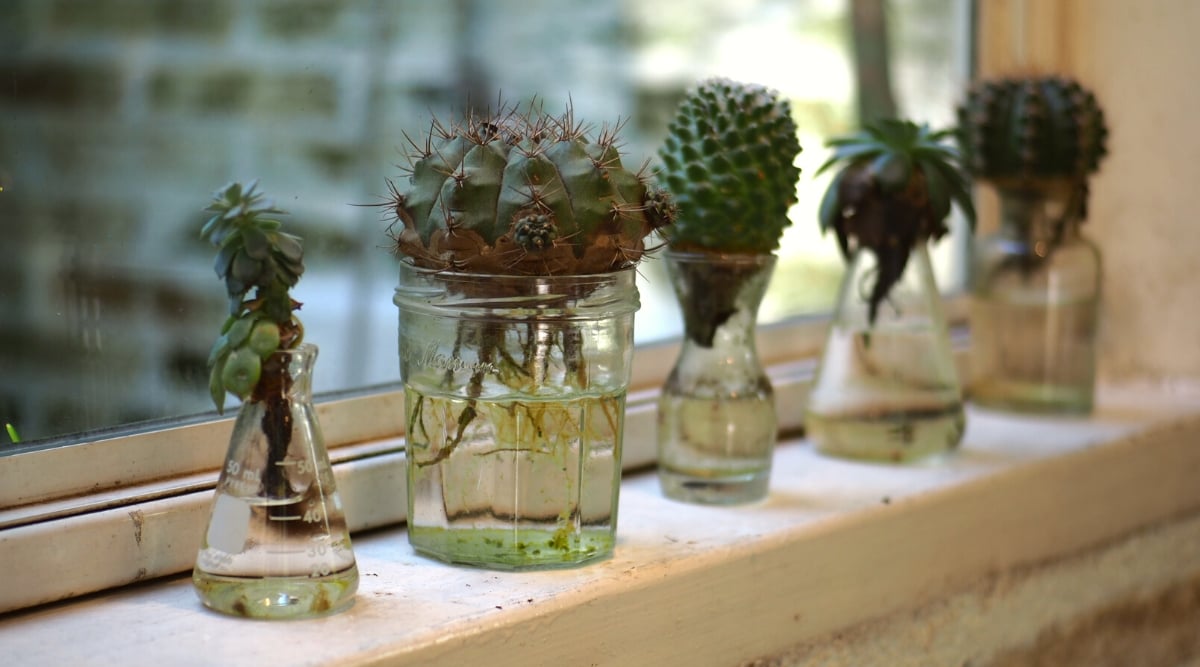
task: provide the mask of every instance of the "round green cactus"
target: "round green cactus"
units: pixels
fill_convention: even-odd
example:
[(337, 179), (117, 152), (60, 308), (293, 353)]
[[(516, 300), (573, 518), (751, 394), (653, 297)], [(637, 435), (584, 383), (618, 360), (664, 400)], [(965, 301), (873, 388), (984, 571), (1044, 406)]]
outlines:
[(796, 200), (796, 184), (800, 170), (793, 163), (801, 149), (789, 104), (774, 91), (761, 86), (717, 78), (703, 81), (685, 97), (670, 125), (660, 153), (663, 182), (676, 201), (680, 215), (668, 233), (669, 244), (675, 250), (738, 253), (769, 253), (777, 248), (788, 221), (787, 210)]
[(1093, 94), (1071, 78), (1051, 77), (1006, 78), (978, 82), (969, 89), (965, 102), (958, 108), (959, 138), (966, 168), (979, 179), (1005, 184), (1047, 180), (1081, 181), (1097, 169), (1106, 152), (1107, 129), (1103, 113)]
[(669, 198), (652, 186), (645, 169), (630, 172), (622, 165), (617, 138), (620, 126), (603, 128), (593, 140), (590, 127), (576, 122), (569, 107), (562, 116), (549, 116), (531, 103), (524, 114), (512, 106), (484, 115), (469, 114), (449, 127), (434, 119), (423, 143), (410, 140), (413, 150), (407, 182), (389, 184), (391, 192), (386, 204), (399, 226), (391, 228), (395, 251), (422, 267), (487, 274), (524, 275), (566, 275), (611, 272), (637, 263), (645, 251), (643, 237), (673, 220), (674, 208)]

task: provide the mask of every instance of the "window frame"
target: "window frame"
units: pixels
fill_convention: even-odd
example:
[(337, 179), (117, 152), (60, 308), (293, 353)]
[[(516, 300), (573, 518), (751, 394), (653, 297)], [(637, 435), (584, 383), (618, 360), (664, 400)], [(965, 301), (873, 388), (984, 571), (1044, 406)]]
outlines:
[[(0, 568), (7, 572), (27, 571), (31, 562), (42, 576), (21, 578), (8, 591), (0, 590), (0, 613), (190, 570), (235, 419), (207, 415), (103, 432), (83, 440), (0, 456)], [(316, 400), (315, 406), (353, 532), (404, 521), (403, 393), (397, 385)], [(800, 433), (805, 404), (831, 315), (805, 316), (758, 328), (758, 352), (776, 387), (780, 433)], [(627, 411), (623, 470), (651, 467), (656, 461), (653, 432), (657, 391), (674, 364), (679, 348), (678, 340), (639, 345), (635, 352)], [(1032, 3), (1035, 12), (1026, 13), (1024, 3), (1006, 4), (986, 14), (987, 2), (974, 14), (979, 36), (974, 46), (982, 64), (1003, 59), (1005, 44), (994, 36), (997, 24), (1011, 25), (1043, 10), (1043, 3)], [(966, 298), (958, 293), (944, 296), (945, 313), (958, 342), (965, 340)], [(142, 544), (151, 531), (157, 531), (153, 546)], [(1048, 12), (1053, 20), (1061, 20), (1061, 13)]]
[[(14, 585), (0, 588), (0, 613), (46, 603), (191, 570), (208, 515), (212, 497), (234, 420), (228, 418), (97, 440), (71, 448), (62, 447), (0, 457), (0, 478), (22, 480), (4, 487), (5, 498), (41, 497), (0, 511), (0, 569), (13, 574)], [(405, 520), (406, 478), (402, 427), (403, 393), (396, 389), (315, 403), (352, 533), (401, 523)], [(804, 407), (831, 317), (812, 316), (760, 327), (756, 336), (759, 353), (775, 388), (781, 435), (801, 434)], [(654, 466), (657, 391), (675, 363), (680, 344), (676, 341), (638, 346), (634, 355), (634, 374), (627, 401), (622, 466), (625, 471)], [(947, 317), (961, 343), (966, 299), (958, 295), (945, 298)]]

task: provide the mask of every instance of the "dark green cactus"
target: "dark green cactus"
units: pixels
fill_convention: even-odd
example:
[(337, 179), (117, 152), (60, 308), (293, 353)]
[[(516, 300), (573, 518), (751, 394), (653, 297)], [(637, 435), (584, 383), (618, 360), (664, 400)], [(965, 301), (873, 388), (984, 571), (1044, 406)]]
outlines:
[(969, 89), (965, 102), (958, 108), (959, 138), (966, 168), (979, 179), (1018, 186), (1031, 181), (1062, 179), (1073, 182), (1081, 181), (1097, 169), (1106, 152), (1107, 129), (1103, 113), (1092, 93), (1073, 80), (1063, 77), (1004, 78), (978, 82)]
[(669, 126), (668, 134), (658, 153), (662, 163), (662, 178), (666, 187), (674, 197), (680, 214), (668, 233), (670, 247), (683, 251), (708, 251), (732, 253), (769, 253), (777, 248), (784, 229), (789, 223), (786, 210), (796, 201), (796, 184), (800, 170), (793, 163), (801, 149), (788, 102), (774, 91), (761, 86), (717, 78), (703, 81), (685, 97)]
[(265, 363), (277, 350), (295, 347), (303, 338), (303, 327), (293, 312), (302, 305), (290, 297), (290, 291), (304, 271), (301, 239), (280, 230), (282, 224), (272, 216), (286, 214), (258, 192), (256, 182), (248, 185), (233, 182), (215, 193), (213, 202), (204, 210), (213, 214), (203, 226), (201, 235), (219, 248), (214, 269), (225, 284), (231, 312), (209, 354), (210, 392), (219, 412), (223, 411), (225, 394), (229, 392), (244, 400), (257, 388)]
[(593, 140), (590, 127), (576, 122), (570, 108), (557, 118), (530, 104), (526, 113), (510, 107), (480, 116), (470, 114), (448, 127), (435, 119), (424, 142), (413, 142), (408, 181), (398, 185), (393, 182), (387, 206), (399, 225), (391, 229), (396, 251), (421, 267), (490, 274), (557, 275), (600, 273), (626, 268), (638, 262), (645, 251), (643, 237), (673, 220), (674, 208), (669, 198), (652, 186), (644, 169), (633, 173), (624, 167), (616, 144), (620, 126), (602, 129)]

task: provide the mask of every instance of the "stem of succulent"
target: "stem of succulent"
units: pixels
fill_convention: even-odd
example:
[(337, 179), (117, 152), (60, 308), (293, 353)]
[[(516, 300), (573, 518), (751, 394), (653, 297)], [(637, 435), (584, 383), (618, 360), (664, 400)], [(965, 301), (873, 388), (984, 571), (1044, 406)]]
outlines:
[(261, 420), (262, 431), (267, 438), (268, 450), (268, 460), (263, 480), (264, 489), (272, 498), (287, 498), (292, 492), (285, 471), (285, 463), (292, 437), (293, 423), (290, 395), (293, 381), (286, 355), (274, 354), (264, 362), (261, 378), (252, 395), (251, 400), (262, 403), (264, 410)]

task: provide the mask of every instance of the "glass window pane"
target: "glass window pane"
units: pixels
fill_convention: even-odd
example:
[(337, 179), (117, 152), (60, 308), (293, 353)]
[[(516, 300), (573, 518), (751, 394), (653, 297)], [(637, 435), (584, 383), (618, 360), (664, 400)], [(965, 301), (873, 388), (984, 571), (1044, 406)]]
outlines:
[[(849, 37), (850, 0), (567, 0), (496, 0), (353, 2), (314, 0), (11, 0), (0, 15), (0, 39), (7, 55), (0, 64), (0, 230), (6, 253), (0, 265), (0, 422), (12, 423), (26, 440), (208, 411), (205, 358), (224, 316), (224, 296), (198, 232), (210, 192), (229, 181), (257, 179), (290, 215), (285, 222), (306, 239), (308, 271), (296, 292), (308, 338), (322, 348), (315, 381), (319, 392), (396, 382), (394, 267), (378, 207), (389, 178), (401, 178), (405, 137), (422, 133), (432, 113), (447, 116), (470, 102), (525, 101), (536, 95), (552, 112), (571, 102), (578, 117), (599, 124), (623, 120), (626, 160), (635, 165), (653, 157), (675, 105), (689, 86), (704, 76), (723, 75), (776, 87), (792, 101), (803, 144), (801, 188), (763, 319), (768, 322), (828, 308), (842, 268), (833, 242), (817, 232), (814, 211), (826, 181), (811, 177), (824, 157), (823, 138), (853, 127), (855, 88)], [(886, 3), (894, 91), (904, 114), (945, 124), (966, 78), (966, 0), (897, 0)], [(658, 262), (644, 264), (638, 338), (648, 342), (678, 333), (678, 314)], [(940, 266), (953, 274), (957, 255), (948, 248)]]

